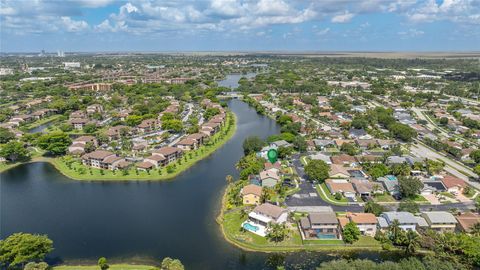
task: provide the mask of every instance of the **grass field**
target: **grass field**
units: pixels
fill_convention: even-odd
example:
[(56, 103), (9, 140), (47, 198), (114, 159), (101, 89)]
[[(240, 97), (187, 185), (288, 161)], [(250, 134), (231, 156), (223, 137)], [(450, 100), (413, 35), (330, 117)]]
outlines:
[[(333, 195), (331, 195), (325, 183), (320, 184), (322, 185), (316, 185), (316, 189), (318, 194), (323, 200), (332, 204), (346, 206), (344, 205), (348, 205), (348, 201), (345, 197), (341, 196), (343, 197), (339, 200), (336, 200)], [(326, 196), (324, 194), (325, 192)], [(321, 191), (323, 190), (324, 192)]]

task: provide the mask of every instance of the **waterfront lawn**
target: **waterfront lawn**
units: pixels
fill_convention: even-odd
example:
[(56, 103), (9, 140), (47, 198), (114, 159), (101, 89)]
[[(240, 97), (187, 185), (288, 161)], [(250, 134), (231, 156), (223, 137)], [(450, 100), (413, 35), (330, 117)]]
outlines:
[(239, 244), (249, 249), (256, 250), (285, 250), (285, 248), (294, 247), (300, 247), (302, 244), (301, 236), (297, 228), (290, 228), (288, 237), (283, 241), (278, 243), (269, 241), (266, 237), (262, 237), (248, 231), (244, 231), (241, 227), (242, 222), (246, 220), (247, 216), (242, 216), (242, 212), (238, 209), (232, 211), (224, 214), (223, 223), (222, 225), (225, 235), (229, 240)]
[(234, 114), (228, 112), (226, 120), (228, 126), (229, 120), (233, 118), (233, 123), (225, 134), (225, 128), (210, 138), (211, 144), (203, 146), (196, 150), (190, 151), (186, 151), (180, 162), (176, 161), (174, 164), (174, 172), (168, 173), (166, 168), (162, 168), (154, 169), (148, 172), (146, 171), (136, 170), (135, 166), (132, 166), (127, 172), (127, 174), (120, 170), (115, 171), (98, 169), (85, 166), (78, 160), (73, 159), (70, 157), (60, 157), (49, 160), (61, 173), (70, 178), (78, 180), (157, 180), (164, 180), (171, 179), (189, 168), (197, 162), (213, 153), (234, 136), (236, 129), (236, 122)]
[(48, 123), (56, 120), (60, 118), (63, 115), (55, 114), (57, 115), (52, 115), (38, 120), (34, 122), (27, 124), (21, 127), (22, 130), (27, 130), (27, 131), (35, 128)]
[[(159, 269), (159, 268), (152, 266), (144, 265), (122, 264), (111, 264), (108, 269), (113, 270), (154, 270)], [(74, 266), (68, 265), (60, 265), (62, 266), (57, 266), (53, 267), (53, 270), (96, 270), (100, 269), (98, 265), (78, 265)]]

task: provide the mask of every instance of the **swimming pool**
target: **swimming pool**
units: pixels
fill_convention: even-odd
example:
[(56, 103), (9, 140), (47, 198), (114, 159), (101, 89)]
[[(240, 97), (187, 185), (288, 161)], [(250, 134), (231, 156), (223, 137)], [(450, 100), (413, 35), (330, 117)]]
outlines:
[(253, 232), (257, 232), (259, 229), (259, 227), (257, 226), (255, 226), (249, 223), (244, 223), (243, 226), (245, 229)]
[(320, 239), (337, 239), (336, 235), (330, 234), (319, 234), (321, 233), (317, 234), (317, 238)]

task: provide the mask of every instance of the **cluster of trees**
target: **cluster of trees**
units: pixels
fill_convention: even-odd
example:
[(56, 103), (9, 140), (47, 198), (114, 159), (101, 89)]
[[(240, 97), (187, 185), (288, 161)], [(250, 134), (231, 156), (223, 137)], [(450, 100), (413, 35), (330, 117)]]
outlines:
[(305, 173), (309, 179), (318, 183), (323, 183), (329, 176), (329, 171), (330, 169), (327, 163), (321, 160), (310, 160), (307, 165), (304, 166)]
[(466, 270), (470, 268), (455, 261), (448, 261), (439, 259), (433, 256), (427, 256), (422, 258), (412, 257), (401, 259), (397, 262), (392, 261), (376, 262), (371, 260), (365, 259), (348, 260), (344, 259), (331, 261), (322, 263), (317, 269), (320, 270), (392, 270)]
[(476, 151), (472, 151), (469, 156), (474, 161), (476, 165), (474, 167), (474, 172), (479, 175), (480, 175), (480, 150), (474, 150)]
[(43, 261), (46, 255), (53, 250), (53, 241), (49, 239), (46, 235), (42, 235), (23, 233), (15, 233), (3, 240), (0, 240), (0, 267), (10, 268), (21, 267), (30, 262), (36, 262)]
[(433, 140), (428, 138), (424, 138), (423, 140), (425, 144), (426, 144), (434, 149), (438, 151), (443, 151), (457, 158), (460, 158), (462, 154), (461, 150), (455, 147), (451, 146), (446, 143), (437, 140)]
[(377, 123), (381, 125), (385, 128), (390, 132), (392, 136), (400, 140), (408, 142), (412, 141), (417, 135), (416, 131), (408, 125), (402, 124), (396, 121), (396, 120), (393, 116), (393, 111), (389, 107), (388, 109), (380, 107), (376, 107), (376, 108), (367, 112), (367, 116), (371, 124), (375, 124)]

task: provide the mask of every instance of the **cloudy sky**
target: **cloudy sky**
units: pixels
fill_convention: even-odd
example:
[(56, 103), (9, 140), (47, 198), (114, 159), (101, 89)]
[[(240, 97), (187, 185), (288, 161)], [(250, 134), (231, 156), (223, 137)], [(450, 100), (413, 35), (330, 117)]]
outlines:
[(480, 0), (203, 0), (199, 1), (181, 0), (48, 0), (0, 0), (1, 52), (39, 51), (43, 49), (50, 51), (207, 51), (254, 50), (382, 51), (453, 51), (480, 50)]

